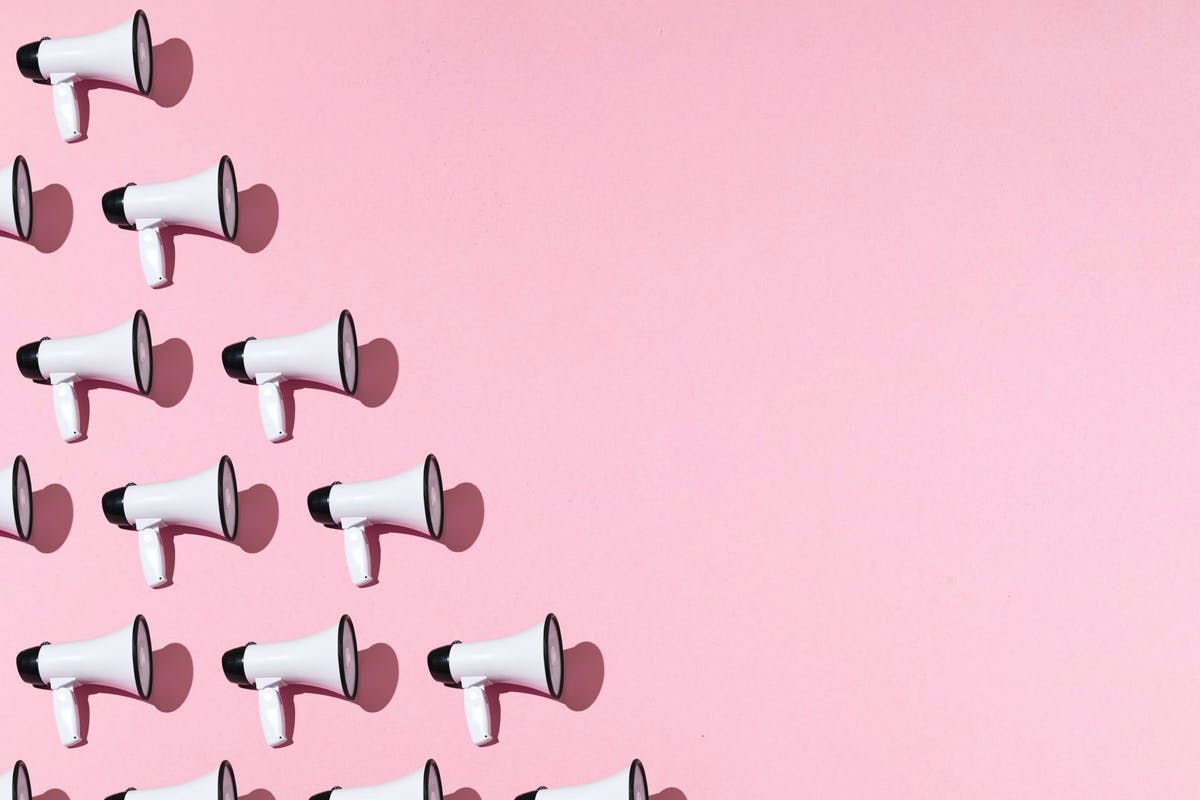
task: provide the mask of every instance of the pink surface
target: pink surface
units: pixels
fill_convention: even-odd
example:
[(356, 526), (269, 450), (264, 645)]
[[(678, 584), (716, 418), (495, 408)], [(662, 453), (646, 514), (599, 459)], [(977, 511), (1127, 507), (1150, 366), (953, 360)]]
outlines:
[[(49, 391), (2, 369), (0, 443), (32, 464), (42, 550), (1, 541), (6, 558), (4, 650), (101, 633), (145, 612), (160, 651), (157, 708), (108, 694), (91, 697), (90, 743), (72, 752), (57, 746), (48, 696), (21, 683), (11, 665), (0, 685), (0, 759), (25, 758), (38, 793), (55, 788), (77, 800), (192, 778), (231, 758), (244, 796), (293, 800), (330, 787), (388, 780), (435, 756), (457, 800), (510, 798), (523, 790), (602, 778), (638, 755), (660, 800), (738, 797), (1191, 797), (1200, 778), (1200, 651), (1195, 612), (1200, 573), (1196, 341), (1200, 19), (1187, 3), (1145, 14), (1133, 4), (1006, 3), (975, 10), (946, 4), (793, 4), (705, 10), (689, 5), (208, 3), (147, 5), (158, 52), (156, 102), (117, 90), (92, 91), (88, 141), (57, 142), (49, 92), (6, 68), (0, 87), (5, 154), (26, 154), (39, 195), (37, 248), (0, 240), (6, 293), (4, 345), (103, 328), (144, 307), (160, 344), (156, 402), (117, 391), (92, 391), (90, 440), (71, 446), (57, 441)], [(191, 534), (177, 537), (175, 586), (154, 592), (141, 584), (134, 538), (103, 521), (99, 494), (126, 481), (177, 477), (209, 465), (225, 452), (250, 493), (241, 548)], [(295, 744), (274, 752), (262, 743), (253, 696), (226, 683), (217, 662), (225, 647), (311, 632), (351, 612), (364, 651), (365, 708), (310, 693), (296, 699)], [(398, 533), (383, 535), (380, 584), (361, 591), (348, 583), (339, 535), (309, 521), (303, 496), (321, 483), (391, 474), (430, 452), (443, 462), (452, 548)], [(311, 389), (296, 392), (295, 440), (271, 446), (261, 434), (254, 393), (221, 372), (219, 348), (241, 337), (295, 332), (331, 319), (342, 306), (353, 310), (364, 352), (362, 401)], [(423, 659), (434, 645), (519, 631), (553, 609), (568, 643), (567, 703), (507, 692), (498, 745), (479, 750), (468, 742), (459, 695), (430, 680)], [(172, 178), (212, 164), (232, 155), (243, 191), (243, 247), (192, 234), (177, 237), (175, 285), (155, 292), (143, 285), (134, 237), (103, 220), (100, 193), (125, 182)], [(109, 26), (133, 8), (108, 2), (15, 6), (5, 14), (6, 45)]]

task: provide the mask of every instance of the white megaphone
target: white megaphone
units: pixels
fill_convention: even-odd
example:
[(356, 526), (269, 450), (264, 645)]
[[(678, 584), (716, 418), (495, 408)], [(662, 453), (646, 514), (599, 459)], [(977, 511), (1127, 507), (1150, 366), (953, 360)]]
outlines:
[(439, 769), (434, 759), (428, 759), (423, 767), (401, 778), (388, 782), (367, 786), (348, 788), (337, 786), (330, 790), (313, 795), (309, 800), (443, 800), (442, 786)]
[(648, 790), (644, 767), (639, 759), (634, 759), (630, 766), (607, 778), (590, 783), (560, 788), (548, 788), (544, 787), (519, 795), (515, 800), (648, 800)]
[(82, 684), (97, 684), (135, 694), (143, 700), (150, 697), (153, 675), (153, 660), (149, 628), (144, 617), (139, 614), (130, 625), (112, 633), (83, 641), (59, 644), (44, 643), (21, 651), (16, 658), (17, 669), (22, 679), (35, 686), (48, 687), (52, 690), (54, 714), (60, 740), (63, 745), (70, 747), (81, 743), (78, 709), (74, 689)]
[(167, 280), (165, 260), (160, 230), (167, 226), (184, 226), (204, 230), (232, 241), (236, 237), (238, 221), (238, 192), (233, 164), (229, 156), (222, 156), (216, 165), (190, 176), (170, 181), (146, 184), (131, 183), (107, 192), (102, 196), (102, 209), (108, 221), (120, 227), (138, 232), (139, 254), (146, 282), (153, 287), (161, 286)]
[(314, 521), (331, 528), (343, 529), (346, 560), (352, 582), (357, 586), (367, 585), (375, 578), (365, 533), (367, 527), (374, 524), (393, 524), (424, 532), (436, 540), (441, 537), (443, 517), (443, 492), (439, 465), (434, 455), (429, 454), (423, 463), (397, 475), (385, 478), (351, 483), (336, 482), (309, 492), (307, 501), (309, 512)]
[(152, 381), (152, 345), (148, 319), (143, 311), (138, 310), (131, 319), (99, 333), (55, 339), (49, 337), (21, 346), (16, 354), (18, 368), (22, 375), (36, 382), (52, 384), (56, 418), (61, 437), (69, 442), (78, 440), (82, 435), (75, 384), (79, 381), (91, 379), (112, 382), (148, 395)]
[(32, 800), (31, 786), (27, 768), (23, 761), (17, 760), (9, 771), (0, 776), (0, 785), (7, 785), (11, 787), (11, 800)]
[(0, 472), (0, 487), (9, 486), (11, 502), (0, 505), (0, 531), (14, 534), (24, 541), (29, 541), (32, 534), (33, 508), (31, 481), (28, 465), (23, 456), (18, 455), (7, 469)]
[(352, 396), (356, 391), (358, 375), (356, 330), (350, 312), (343, 310), (338, 317), (326, 324), (303, 333), (263, 339), (250, 338), (225, 347), (222, 354), (223, 367), (229, 376), (241, 382), (258, 385), (260, 414), (265, 434), (270, 441), (277, 442), (287, 437), (287, 430), (280, 384), (289, 379), (307, 380), (343, 390)]
[(427, 662), (432, 678), (448, 686), (463, 688), (466, 718), (472, 741), (481, 746), (490, 743), (494, 737), (485, 687), (494, 683), (514, 684), (546, 693), (555, 698), (560, 698), (563, 688), (564, 670), (563, 649), (560, 628), (555, 615), (551, 613), (539, 624), (523, 632), (502, 638), (468, 643), (457, 641), (429, 652)]
[(224, 652), (222, 659), (223, 672), (230, 682), (244, 687), (258, 689), (260, 721), (266, 742), (273, 747), (282, 745), (287, 741), (284, 709), (280, 693), (283, 686), (291, 684), (313, 686), (352, 699), (356, 696), (358, 685), (358, 653), (353, 623), (348, 615), (343, 615), (337, 624), (320, 632), (302, 638), (266, 644), (251, 643)]
[(237, 789), (233, 769), (228, 760), (221, 762), (218, 768), (194, 780), (174, 785), (150, 789), (141, 789), (131, 788), (108, 796), (104, 800), (237, 800)]
[(32, 233), (33, 213), (33, 205), (31, 181), (28, 165), (23, 156), (18, 155), (10, 166), (0, 169), (0, 192), (5, 188), (11, 188), (11, 203), (0, 203), (0, 230), (23, 241), (28, 241)]
[(47, 38), (21, 46), (16, 55), (18, 68), (22, 75), (36, 82), (52, 84), (55, 115), (62, 140), (70, 142), (83, 136), (75, 85), (78, 81), (91, 79), (115, 83), (148, 96), (151, 88), (153, 60), (151, 36), (146, 14), (139, 9), (131, 18), (110, 29), (94, 34), (65, 38)]
[(221, 534), (231, 542), (236, 538), (238, 521), (238, 500), (236, 479), (232, 459), (223, 455), (217, 464), (197, 474), (175, 480), (139, 485), (134, 483), (106, 492), (102, 497), (102, 508), (107, 520), (121, 528), (138, 531), (138, 545), (143, 574), (148, 586), (159, 587), (168, 582), (160, 530), (163, 526), (186, 525)]

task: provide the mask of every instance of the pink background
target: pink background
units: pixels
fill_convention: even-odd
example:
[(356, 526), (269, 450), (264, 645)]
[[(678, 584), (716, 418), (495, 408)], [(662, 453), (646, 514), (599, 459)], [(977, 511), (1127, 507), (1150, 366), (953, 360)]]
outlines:
[[(389, 780), (435, 757), (456, 800), (505, 799), (530, 788), (599, 779), (640, 756), (660, 800), (738, 797), (1192, 797), (1200, 777), (1200, 592), (1197, 259), (1200, 19), (1188, 2), (1141, 14), (1135, 4), (787, 4), (706, 10), (691, 4), (209, 3), (147, 5), (157, 51), (155, 100), (113, 90), (92, 91), (88, 141), (58, 142), (48, 92), (7, 67), (0, 82), (4, 149), (28, 156), (39, 202), (37, 248), (3, 240), (5, 345), (101, 329), (145, 308), (160, 348), (155, 401), (113, 390), (90, 393), (90, 440), (70, 446), (57, 441), (49, 390), (0, 370), (0, 443), (28, 457), (39, 496), (37, 548), (6, 542), (4, 651), (106, 632), (145, 612), (160, 654), (155, 705), (106, 694), (90, 697), (90, 743), (71, 752), (57, 745), (48, 695), (21, 684), (11, 665), (0, 685), (0, 758), (27, 760), (36, 789), (79, 800), (185, 780), (232, 759), (243, 795), (292, 800), (332, 787)], [(312, 632), (351, 612), (365, 656), (361, 706), (309, 693), (296, 698), (295, 744), (274, 752), (262, 743), (253, 696), (226, 683), (217, 662), (226, 647)], [(98, 496), (121, 483), (178, 477), (214, 463), (231, 454), (245, 495), (242, 548), (192, 534), (177, 537), (175, 585), (155, 592), (142, 585), (133, 536), (104, 522)], [(342, 306), (353, 310), (363, 348), (363, 398), (298, 390), (294, 441), (271, 446), (260, 431), (254, 392), (223, 375), (219, 348), (244, 336), (292, 333), (330, 320)], [(304, 493), (322, 483), (382, 476), (415, 463), (432, 450), (449, 485), (447, 546), (396, 533), (383, 535), (380, 584), (360, 591), (347, 580), (339, 536), (307, 518)], [(431, 646), (522, 630), (552, 609), (560, 618), (569, 652), (566, 702), (507, 692), (497, 746), (470, 745), (457, 693), (432, 682), (423, 662)], [(105, 222), (98, 201), (106, 188), (184, 175), (231, 155), (243, 193), (242, 245), (180, 234), (174, 286), (153, 292), (143, 284), (134, 236)], [(109, 26), (133, 10), (122, 3), (16, 4), (5, 13), (6, 46)]]

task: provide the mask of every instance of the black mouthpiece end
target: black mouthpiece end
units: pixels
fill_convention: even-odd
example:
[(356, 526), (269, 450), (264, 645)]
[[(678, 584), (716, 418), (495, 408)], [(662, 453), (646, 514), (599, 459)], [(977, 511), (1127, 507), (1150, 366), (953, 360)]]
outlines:
[(342, 787), (336, 787), (330, 790), (316, 794), (311, 796), (310, 800), (330, 800), (332, 793)]
[(102, 197), (102, 207), (104, 215), (109, 222), (122, 228), (129, 229), (133, 228), (126, 216), (124, 209), (124, 197), (128, 186), (132, 184), (105, 192)]
[(535, 800), (536, 797), (540, 789), (518, 795), (514, 800)]
[(34, 647), (25, 649), (19, 652), (16, 658), (16, 664), (19, 675), (26, 683), (43, 688), (49, 688), (41, 677), (38, 665), (38, 661), (40, 650), (43, 645), (39, 645)]
[(427, 662), (430, 673), (433, 679), (450, 687), (461, 688), (461, 684), (452, 677), (449, 662), (450, 651), (456, 642), (433, 650), (428, 654)]
[(16, 352), (16, 362), (21, 375), (33, 381), (41, 383), (48, 383), (47, 379), (42, 376), (38, 361), (38, 357), (41, 341), (37, 341), (20, 346)]
[(112, 524), (124, 529), (132, 530), (136, 527), (130, 524), (124, 511), (123, 502), (127, 486), (105, 492), (102, 497), (102, 509), (106, 519)]
[(120, 792), (107, 796), (104, 800), (124, 800), (129, 790), (124, 791)]
[(246, 344), (250, 339), (230, 345), (222, 349), (222, 363), (227, 374), (232, 378), (240, 382), (253, 384), (254, 380), (247, 374), (244, 363), (244, 352)]
[(332, 489), (336, 483), (313, 490), (307, 495), (307, 504), (310, 515), (314, 521), (330, 528), (340, 528), (338, 524), (334, 522), (330, 509), (330, 497)]
[(222, 668), (227, 679), (232, 683), (247, 688), (253, 688), (253, 683), (247, 678), (244, 667), (244, 658), (247, 647), (254, 643), (250, 643), (246, 645), (226, 651), (222, 657)]
[(38, 57), (41, 41), (37, 41), (20, 46), (16, 52), (16, 60), (19, 71), (25, 77), (39, 83), (50, 83), (43, 76), (40, 69)]

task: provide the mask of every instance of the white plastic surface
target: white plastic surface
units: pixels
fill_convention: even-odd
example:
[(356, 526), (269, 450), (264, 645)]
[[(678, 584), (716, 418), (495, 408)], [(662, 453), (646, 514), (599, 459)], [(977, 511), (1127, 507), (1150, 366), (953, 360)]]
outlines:
[(81, 427), (78, 399), (75, 388), (75, 384), (78, 379), (74, 374), (65, 374), (55, 373), (51, 378), (55, 415), (60, 437), (67, 442), (75, 442), (84, 436)]
[(363, 586), (369, 584), (374, 578), (374, 574), (364, 527), (362, 523), (345, 528), (344, 533), (344, 544), (346, 561), (351, 581), (357, 586)]
[(493, 740), (492, 725), (486, 689), (490, 682), (483, 678), (469, 678), (463, 680), (465, 713), (469, 732), (473, 743), (478, 746), (484, 746)]
[(163, 548), (158, 525), (138, 530), (138, 543), (139, 555), (144, 578), (147, 584), (154, 589), (167, 583), (166, 569)]
[(277, 442), (287, 438), (287, 425), (280, 385), (283, 379), (277, 372), (266, 376), (260, 375), (258, 380), (260, 416), (264, 432), (269, 441)]
[(167, 282), (165, 259), (160, 230), (161, 226), (161, 219), (145, 223), (144, 228), (139, 220), (138, 229), (139, 253), (145, 280), (150, 287), (158, 287)]
[(61, 138), (67, 142), (78, 140), (82, 135), (78, 102), (75, 85), (78, 79), (73, 73), (65, 75), (55, 75), (51, 77), (53, 101), (56, 121)]
[(74, 690), (77, 683), (73, 681), (67, 681), (56, 684), (51, 682), (55, 722), (61, 744), (68, 747), (72, 747), (82, 743), (78, 710)]
[(280, 692), (283, 683), (277, 679), (272, 679), (258, 685), (258, 698), (260, 721), (266, 743), (274, 748), (280, 746), (287, 741), (283, 708)]

